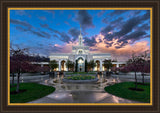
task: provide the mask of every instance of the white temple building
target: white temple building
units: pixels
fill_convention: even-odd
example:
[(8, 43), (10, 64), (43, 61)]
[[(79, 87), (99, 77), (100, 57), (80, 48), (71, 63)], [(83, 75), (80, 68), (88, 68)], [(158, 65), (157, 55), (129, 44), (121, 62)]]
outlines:
[[(77, 46), (72, 46), (72, 53), (52, 53), (49, 57), (51, 62), (51, 60), (56, 60), (58, 62), (59, 66), (56, 70), (59, 71), (68, 71), (68, 70), (65, 64), (66, 64), (67, 60), (69, 60), (75, 62), (75, 63), (78, 62), (78, 64), (77, 71), (80, 72), (80, 71), (83, 72), (85, 71), (85, 61), (86, 59), (88, 63), (89, 61), (94, 60), (96, 63), (96, 67), (92, 70), (95, 71), (104, 71), (103, 61), (106, 59), (108, 60), (110, 59), (111, 61), (111, 54), (109, 53), (104, 53), (98, 54), (98, 53), (96, 54), (90, 53), (89, 48), (89, 46), (84, 46), (83, 41), (83, 37), (81, 33), (81, 29), (80, 32), (80, 34), (78, 38), (79, 40), (79, 45)], [(125, 64), (125, 62), (112, 62), (113, 66), (115, 63), (116, 67), (119, 67), (119, 64)]]

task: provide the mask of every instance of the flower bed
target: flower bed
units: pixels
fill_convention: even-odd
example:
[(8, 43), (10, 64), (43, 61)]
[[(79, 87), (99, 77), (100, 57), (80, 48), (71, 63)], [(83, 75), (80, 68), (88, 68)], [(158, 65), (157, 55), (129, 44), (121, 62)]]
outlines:
[(72, 80), (91, 80), (97, 78), (94, 76), (87, 75), (89, 76), (84, 75), (86, 76), (79, 75), (75, 76), (66, 77), (63, 79)]

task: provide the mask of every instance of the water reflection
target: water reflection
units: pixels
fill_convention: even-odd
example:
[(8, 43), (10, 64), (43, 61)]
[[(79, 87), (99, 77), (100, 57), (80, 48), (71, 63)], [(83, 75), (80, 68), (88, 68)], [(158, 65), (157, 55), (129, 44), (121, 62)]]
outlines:
[(114, 78), (110, 76), (104, 76), (103, 74), (101, 75), (97, 75), (97, 77), (99, 80), (95, 83), (67, 83), (63, 82), (64, 75), (62, 74), (63, 75), (56, 74), (58, 75), (54, 78), (48, 80), (44, 80), (45, 85), (47, 82), (50, 86), (51, 85), (56, 88), (56, 91), (53, 93), (47, 96), (47, 99), (40, 102), (43, 103), (43, 102), (47, 103), (46, 101), (50, 102), (50, 103), (54, 102), (59, 103), (131, 103), (132, 101), (114, 96), (104, 91), (104, 87), (109, 86), (107, 85), (112, 85), (118, 82), (120, 82), (118, 76), (116, 79), (116, 77)]
[(102, 74), (100, 75), (99, 73), (96, 77), (98, 78), (98, 81), (95, 83), (67, 83), (63, 82), (64, 76), (63, 74), (57, 74), (56, 78), (52, 79), (49, 80), (49, 83), (53, 85), (55, 88), (56, 86), (56, 90), (59, 91), (104, 91), (104, 87), (109, 86), (107, 85), (112, 85), (120, 81), (119, 80), (119, 79), (111, 77), (112, 76), (105, 76)]

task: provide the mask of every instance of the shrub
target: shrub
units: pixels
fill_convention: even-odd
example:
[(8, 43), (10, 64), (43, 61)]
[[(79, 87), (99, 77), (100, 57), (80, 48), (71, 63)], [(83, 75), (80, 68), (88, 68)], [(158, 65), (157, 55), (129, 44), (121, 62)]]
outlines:
[(69, 77), (65, 77), (65, 79), (72, 80), (88, 80), (95, 79), (95, 76), (88, 76), (90, 75), (86, 76), (79, 75), (77, 76)]

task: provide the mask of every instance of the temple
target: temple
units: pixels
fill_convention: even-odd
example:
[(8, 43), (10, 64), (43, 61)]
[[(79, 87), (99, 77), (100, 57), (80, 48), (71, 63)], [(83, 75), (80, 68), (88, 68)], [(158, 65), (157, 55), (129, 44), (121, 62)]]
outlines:
[[(80, 30), (80, 35), (78, 36), (79, 42), (78, 46), (72, 46), (72, 53), (52, 53), (49, 57), (51, 62), (51, 60), (56, 60), (58, 62), (59, 66), (56, 70), (57, 71), (68, 71), (68, 70), (65, 64), (66, 64), (67, 60), (69, 60), (73, 62), (78, 63), (78, 66), (76, 67), (78, 72), (84, 72), (85, 70), (85, 64), (86, 60), (88, 62), (92, 60), (94, 60), (96, 63), (96, 67), (92, 70), (95, 71), (104, 71), (103, 61), (106, 59), (108, 60), (110, 59), (111, 61), (111, 54), (109, 53), (100, 53), (102, 54), (94, 53), (96, 54), (90, 53), (89, 48), (89, 46), (84, 46), (83, 41), (83, 37), (81, 33), (81, 28)], [(126, 63), (124, 62), (113, 62), (111, 63), (117, 67), (119, 67), (119, 65), (124, 64)]]

